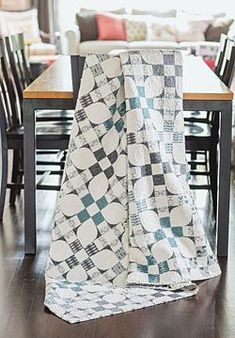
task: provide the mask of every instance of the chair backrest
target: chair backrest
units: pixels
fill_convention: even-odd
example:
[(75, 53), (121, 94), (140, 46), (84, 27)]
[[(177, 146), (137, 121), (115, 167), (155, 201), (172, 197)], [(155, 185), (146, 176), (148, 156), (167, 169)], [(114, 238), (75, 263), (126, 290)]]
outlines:
[(2, 39), (0, 39), (0, 100), (1, 118), (4, 122), (7, 129), (13, 128), (17, 126), (21, 125), (22, 121), (21, 112), (19, 101), (16, 88), (13, 77), (9, 70), (9, 65), (6, 50), (5, 41)]
[(82, 76), (85, 61), (85, 57), (82, 57), (78, 55), (71, 55), (71, 65), (72, 79), (73, 91), (73, 95), (74, 105), (76, 105), (76, 103), (80, 87), (80, 84)]
[(232, 81), (234, 72), (235, 56), (235, 43), (233, 40), (229, 39), (228, 39), (225, 52), (223, 63), (220, 72), (220, 78), (226, 86), (230, 86)]
[(221, 34), (220, 40), (220, 44), (216, 58), (215, 63), (215, 69), (214, 71), (217, 76), (221, 75), (220, 74), (221, 69), (223, 62), (224, 57), (226, 49), (228, 38), (225, 34)]
[(31, 72), (30, 67), (26, 53), (26, 49), (24, 41), (24, 37), (22, 33), (5, 37), (7, 51), (9, 58), (10, 63), (11, 71), (13, 75), (18, 94), (21, 103), (23, 100), (23, 91), (32, 81), (32, 76)]

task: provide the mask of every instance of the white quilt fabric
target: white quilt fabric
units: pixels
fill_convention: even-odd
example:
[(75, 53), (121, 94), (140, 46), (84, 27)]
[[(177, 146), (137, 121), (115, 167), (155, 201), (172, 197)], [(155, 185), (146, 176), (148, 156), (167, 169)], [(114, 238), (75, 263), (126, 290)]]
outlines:
[(191, 282), (218, 276), (221, 272), (204, 232), (187, 180), (188, 176), (188, 169), (185, 157), (184, 126), (182, 107), (182, 58), (180, 52), (155, 50), (126, 51), (117, 55), (91, 55), (87, 57), (80, 89), (60, 194), (58, 200), (46, 274), (46, 292), (45, 305), (58, 316), (71, 323), (79, 322), (146, 307), (191, 296), (197, 292), (197, 287)]

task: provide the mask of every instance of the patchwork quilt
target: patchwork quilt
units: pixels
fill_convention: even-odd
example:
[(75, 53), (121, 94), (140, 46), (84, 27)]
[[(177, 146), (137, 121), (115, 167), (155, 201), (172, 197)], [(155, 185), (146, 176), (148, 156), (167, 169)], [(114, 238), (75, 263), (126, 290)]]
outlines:
[(221, 273), (219, 266), (208, 242), (188, 184), (189, 173), (185, 156), (184, 125), (182, 107), (182, 57), (179, 51), (143, 50), (122, 52), (118, 55), (90, 55), (86, 59), (72, 130), (61, 188), (58, 199), (50, 249), (46, 272), (46, 291), (45, 304), (53, 313), (67, 321), (73, 323), (143, 308), (191, 296), (197, 292), (198, 288), (193, 282), (217, 276)]

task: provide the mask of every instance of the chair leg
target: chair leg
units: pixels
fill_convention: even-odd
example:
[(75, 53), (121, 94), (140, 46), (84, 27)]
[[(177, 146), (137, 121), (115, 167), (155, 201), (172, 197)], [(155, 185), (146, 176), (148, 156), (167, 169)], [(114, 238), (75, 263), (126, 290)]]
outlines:
[(216, 219), (217, 207), (217, 176), (218, 172), (217, 167), (217, 147), (214, 148), (216, 149), (211, 149), (211, 151), (209, 153), (209, 157), (210, 175), (210, 180), (211, 186), (212, 198), (214, 214), (215, 219)]
[[(197, 153), (195, 152), (191, 152), (191, 160), (193, 161), (197, 160)], [(196, 170), (197, 168), (196, 162), (195, 164), (191, 164), (191, 168), (192, 170)]]
[[(14, 150), (13, 153), (13, 157), (12, 174), (12, 183), (18, 183), (19, 168), (20, 164), (19, 152), (18, 150)], [(9, 201), (11, 206), (14, 206), (15, 204), (16, 197), (17, 193), (17, 189), (16, 187), (12, 187), (10, 191), (10, 197)]]
[[(23, 180), (23, 151), (20, 151), (19, 154), (19, 169), (22, 171), (18, 173), (17, 179), (17, 183), (21, 184)], [(17, 195), (20, 195), (21, 191), (21, 188), (17, 188)]]
[[(5, 202), (6, 192), (7, 186), (8, 166), (8, 151), (7, 144), (4, 139), (1, 139), (0, 140), (0, 147), (1, 155), (0, 153), (1, 158), (0, 163), (0, 176), (1, 174), (0, 181), (0, 221), (2, 221), (3, 217)], [(1, 130), (0, 132), (0, 138), (1, 138)]]

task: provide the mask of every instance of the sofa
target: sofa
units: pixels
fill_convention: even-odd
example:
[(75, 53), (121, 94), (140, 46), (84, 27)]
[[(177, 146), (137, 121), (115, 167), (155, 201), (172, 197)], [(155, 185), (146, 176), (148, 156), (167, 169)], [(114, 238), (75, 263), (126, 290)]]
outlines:
[[(165, 12), (161, 12), (156, 10), (146, 11), (134, 9), (128, 14), (123, 7), (115, 11), (104, 12), (88, 9), (80, 9), (79, 13), (74, 13), (75, 22), (72, 28), (66, 31), (68, 54), (78, 53), (81, 55), (86, 55), (91, 52), (94, 53), (107, 53), (115, 49), (133, 49), (150, 48), (179, 49), (201, 54), (209, 52), (209, 58), (215, 55), (218, 49), (220, 34), (223, 33), (227, 34), (233, 23), (233, 19), (228, 18), (225, 13), (219, 13), (211, 15), (202, 15), (180, 11), (173, 9)], [(119, 32), (121, 24), (125, 32)]]
[(38, 14), (37, 9), (28, 9), (30, 10), (16, 11), (12, 11), (0, 10), (0, 32), (1, 36), (5, 36), (20, 33), (24, 33), (24, 38), (25, 42), (29, 47), (29, 52), (30, 56), (37, 56), (46, 55), (50, 56), (56, 54), (56, 47), (54, 44), (48, 43), (43, 42), (43, 38), (47, 37), (47, 34), (39, 30), (38, 18)]

